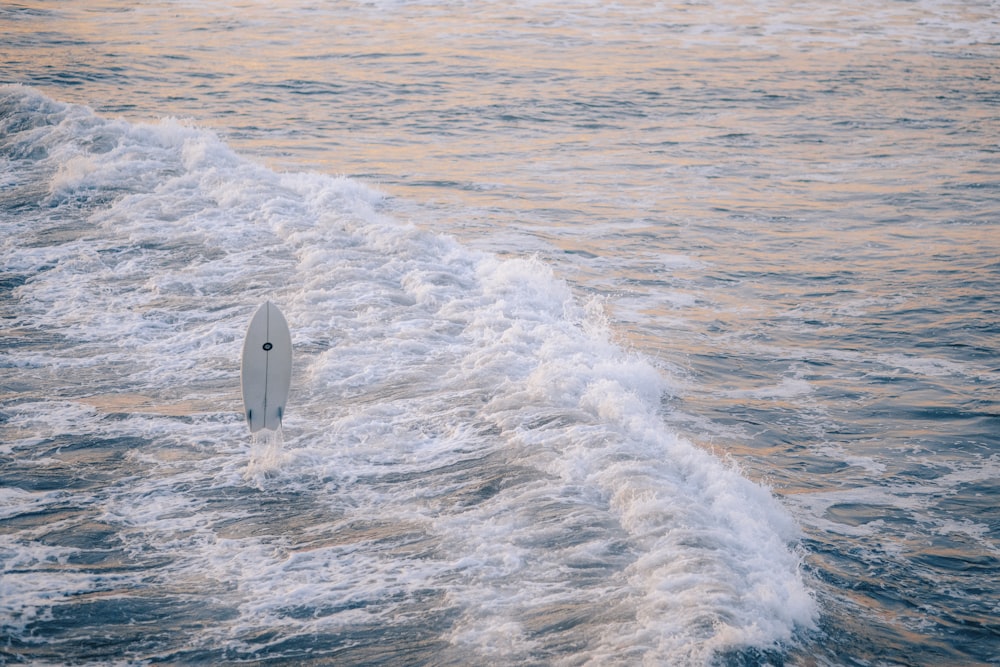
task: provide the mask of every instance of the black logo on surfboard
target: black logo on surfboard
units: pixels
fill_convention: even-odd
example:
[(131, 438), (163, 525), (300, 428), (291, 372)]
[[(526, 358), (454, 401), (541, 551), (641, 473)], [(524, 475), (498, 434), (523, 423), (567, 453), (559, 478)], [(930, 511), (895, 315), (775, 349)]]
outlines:
[(263, 350), (266, 351), (270, 351), (273, 347), (273, 345), (269, 342), (265, 342), (263, 345)]

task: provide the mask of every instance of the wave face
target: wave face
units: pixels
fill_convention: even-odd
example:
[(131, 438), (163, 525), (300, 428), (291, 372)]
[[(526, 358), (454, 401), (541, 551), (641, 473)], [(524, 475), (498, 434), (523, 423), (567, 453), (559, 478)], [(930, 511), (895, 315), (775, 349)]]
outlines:
[[(617, 343), (598, 302), (582, 302), (543, 262), (470, 250), (450, 237), (394, 219), (379, 192), (355, 180), (310, 173), (278, 173), (240, 157), (211, 132), (171, 120), (139, 125), (102, 118), (85, 107), (59, 103), (23, 86), (0, 87), (2, 210), (3, 420), (0, 424), (1, 655), (40, 662), (79, 659), (202, 662), (257, 660), (408, 664), (696, 664), (778, 652), (815, 623), (816, 606), (799, 570), (798, 527), (768, 491), (666, 426), (659, 414), (672, 380)], [(281, 306), (294, 335), (293, 385), (283, 434), (251, 440), (239, 405), (239, 354), (248, 318), (266, 298)]]

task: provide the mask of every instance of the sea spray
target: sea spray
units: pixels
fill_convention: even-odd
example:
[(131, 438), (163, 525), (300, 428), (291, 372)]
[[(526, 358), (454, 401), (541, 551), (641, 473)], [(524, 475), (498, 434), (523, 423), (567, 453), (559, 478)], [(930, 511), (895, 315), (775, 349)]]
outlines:
[(270, 475), (280, 468), (287, 457), (283, 447), (284, 443), (283, 429), (279, 427), (277, 430), (264, 429), (251, 434), (251, 449), (249, 461), (245, 473), (245, 479), (260, 484)]

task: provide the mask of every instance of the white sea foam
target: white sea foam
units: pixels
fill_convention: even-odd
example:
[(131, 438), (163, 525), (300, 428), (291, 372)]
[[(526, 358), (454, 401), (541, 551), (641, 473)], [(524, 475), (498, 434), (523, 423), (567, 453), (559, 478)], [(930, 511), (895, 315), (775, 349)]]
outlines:
[[(568, 286), (538, 259), (500, 259), (383, 215), (381, 194), (353, 180), (272, 172), (236, 156), (212, 134), (171, 121), (141, 126), (103, 122), (75, 107), (65, 107), (63, 122), (18, 140), (54, 148), (35, 168), (47, 175), (52, 207), (73, 210), (81, 198), (115, 195), (93, 205), (74, 239), (21, 252), (25, 242), (5, 245), (4, 261), (31, 276), (18, 290), (17, 326), (60, 334), (53, 350), (88, 362), (48, 356), (54, 372), (86, 372), (84, 384), (52, 384), (88, 402), (42, 400), (13, 407), (9, 427), (29, 432), (17, 447), (60, 433), (124, 445), (129, 472), (108, 487), (71, 494), (71, 499), (115, 529), (131, 559), (158, 563), (147, 578), (37, 572), (5, 581), (7, 613), (26, 622), (74, 591), (205, 591), (237, 614), (194, 642), (252, 652), (248, 637), (272, 630), (285, 637), (339, 632), (360, 624), (416, 623), (427, 614), (451, 618), (442, 634), (469, 660), (517, 661), (574, 644), (591, 663), (706, 662), (719, 651), (786, 642), (815, 622), (816, 608), (800, 571), (797, 527), (768, 491), (668, 429), (657, 410), (669, 384), (647, 361), (616, 346), (602, 311), (580, 304)], [(266, 297), (282, 305), (297, 345), (284, 441), (251, 441), (238, 415), (235, 387), (242, 333), (254, 309)], [(197, 400), (219, 408), (188, 415), (150, 414), (122, 407), (97, 408), (99, 395), (133, 391), (154, 401)], [(61, 557), (21, 535), (18, 548), (44, 559)], [(779, 386), (776, 396), (801, 395), (809, 385)], [(96, 134), (113, 148), (100, 152), (87, 149)], [(37, 355), (7, 350), (12, 366)]]
[(985, 374), (985, 369), (976, 369), (968, 364), (937, 358), (922, 357), (900, 354), (885, 354), (878, 357), (878, 362), (891, 369), (904, 369), (917, 374), (935, 377), (939, 377), (951, 375), (972, 375)]

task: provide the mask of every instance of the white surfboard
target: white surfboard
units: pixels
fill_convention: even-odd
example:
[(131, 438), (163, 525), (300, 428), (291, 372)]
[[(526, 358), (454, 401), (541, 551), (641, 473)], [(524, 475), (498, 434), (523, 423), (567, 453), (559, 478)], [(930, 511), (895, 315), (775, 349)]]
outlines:
[(249, 324), (244, 342), (242, 358), (241, 381), (246, 419), (252, 434), (263, 429), (277, 430), (281, 424), (290, 387), (292, 350), (290, 333), (285, 318), (274, 304), (267, 300), (257, 311)]

